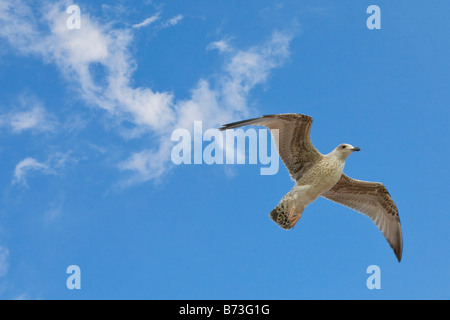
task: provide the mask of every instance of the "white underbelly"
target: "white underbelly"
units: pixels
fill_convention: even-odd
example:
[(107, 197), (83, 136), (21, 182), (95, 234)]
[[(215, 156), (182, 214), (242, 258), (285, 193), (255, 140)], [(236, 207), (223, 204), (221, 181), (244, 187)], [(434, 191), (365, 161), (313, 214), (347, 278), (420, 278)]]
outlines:
[(322, 174), (317, 174), (315, 179), (310, 180), (308, 184), (304, 184), (304, 181), (300, 180), (294, 187), (296, 198), (305, 205), (307, 205), (314, 201), (319, 197), (325, 192), (331, 189), (339, 180), (343, 171), (337, 170), (333, 172), (329, 172)]

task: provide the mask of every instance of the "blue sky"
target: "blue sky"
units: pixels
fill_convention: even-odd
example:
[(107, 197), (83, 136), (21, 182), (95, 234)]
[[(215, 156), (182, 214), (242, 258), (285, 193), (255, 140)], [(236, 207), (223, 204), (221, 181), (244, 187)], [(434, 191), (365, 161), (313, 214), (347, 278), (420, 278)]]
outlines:
[[(450, 6), (447, 0), (424, 1), (221, 1), (144, 1), (141, 5), (124, 1), (91, 2), (0, 0), (0, 257), (0, 299), (449, 299), (450, 283), (448, 188), (450, 70), (448, 17)], [(292, 112), (313, 116), (311, 139), (319, 151), (326, 154), (343, 141), (363, 149), (349, 158), (344, 171), (353, 178), (383, 182), (398, 205), (404, 240), (403, 260), (400, 264), (376, 226), (366, 217), (322, 198), (310, 205), (294, 229), (284, 232), (267, 216), (293, 185), (283, 165), (276, 175), (260, 175), (261, 165), (174, 165), (170, 159), (172, 131), (178, 128), (193, 129), (193, 122), (201, 120), (204, 128), (217, 128), (223, 123), (269, 114)], [(381, 30), (368, 30), (366, 7), (374, 4), (381, 8)], [(381, 290), (368, 290), (366, 267), (377, 264), (381, 271)], [(81, 290), (68, 290), (66, 268), (77, 264), (81, 271)], [(81, 29), (68, 29), (66, 8), (73, 4), (80, 6)]]

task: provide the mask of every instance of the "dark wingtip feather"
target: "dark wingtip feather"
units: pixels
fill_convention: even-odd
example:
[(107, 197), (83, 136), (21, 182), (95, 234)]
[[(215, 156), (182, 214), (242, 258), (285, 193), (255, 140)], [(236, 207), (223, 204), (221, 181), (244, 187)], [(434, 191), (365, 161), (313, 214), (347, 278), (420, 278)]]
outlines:
[(403, 244), (400, 244), (402, 245), (398, 248), (394, 250), (394, 252), (397, 258), (399, 263), (401, 262), (402, 258)]
[(261, 118), (251, 118), (253, 119), (249, 119), (235, 122), (222, 125), (222, 127), (218, 129), (221, 131), (223, 131), (229, 129), (237, 128), (243, 126), (247, 125), (251, 125), (252, 122), (256, 120), (258, 120)]

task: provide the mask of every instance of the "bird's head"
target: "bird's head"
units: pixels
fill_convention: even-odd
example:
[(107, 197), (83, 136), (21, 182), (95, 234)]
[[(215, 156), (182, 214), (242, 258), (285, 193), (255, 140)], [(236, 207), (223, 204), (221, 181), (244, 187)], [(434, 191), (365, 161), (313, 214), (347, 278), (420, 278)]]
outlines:
[(358, 147), (353, 147), (352, 145), (348, 144), (342, 144), (337, 147), (336, 148), (334, 151), (340, 158), (345, 159), (352, 153), (356, 151), (360, 151), (360, 148)]

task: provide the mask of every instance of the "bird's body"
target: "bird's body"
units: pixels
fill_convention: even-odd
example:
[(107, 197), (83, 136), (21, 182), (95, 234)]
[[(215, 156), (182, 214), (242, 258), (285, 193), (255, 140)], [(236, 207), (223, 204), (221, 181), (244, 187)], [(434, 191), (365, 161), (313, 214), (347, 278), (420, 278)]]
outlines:
[[(322, 155), (319, 160), (315, 163), (297, 180), (295, 180), (295, 184), (292, 190), (281, 200), (279, 204), (271, 213), (270, 217), (284, 229), (289, 229), (295, 226), (306, 206), (313, 202), (323, 194), (331, 189), (341, 178), (345, 164), (346, 157), (340, 154), (338, 147), (330, 153), (326, 155)], [(280, 213), (280, 209), (285, 210), (285, 205), (295, 209), (287, 215)], [(347, 145), (349, 150), (353, 148), (351, 145)]]
[(340, 158), (336, 156), (337, 155), (333, 152), (329, 154), (322, 157), (323, 158), (315, 164), (296, 182), (301, 185), (309, 185), (313, 186), (318, 190), (323, 191), (328, 190), (335, 185), (342, 175), (345, 164), (345, 159)]
[(346, 159), (352, 152), (361, 150), (348, 144), (341, 144), (328, 154), (323, 155), (315, 149), (310, 140), (310, 131), (312, 120), (309, 116), (297, 114), (282, 114), (265, 116), (224, 125), (221, 130), (236, 128), (246, 125), (261, 125), (269, 128), (276, 144), (279, 153), (296, 185), (283, 197), (278, 205), (271, 211), (270, 216), (282, 229), (292, 229), (300, 218), (304, 209), (311, 203), (321, 196), (330, 200), (336, 202), (360, 212), (370, 217), (383, 233), (394, 251), (399, 261), (401, 260), (403, 244), (400, 223), (396, 206), (386, 189), (381, 183), (363, 181), (352, 179), (343, 174)]
[(322, 193), (331, 189), (337, 182), (341, 176), (344, 168), (345, 162), (326, 155), (319, 162), (314, 165), (297, 181), (295, 181), (295, 192), (301, 200), (304, 205), (305, 206), (313, 202), (322, 195)]

